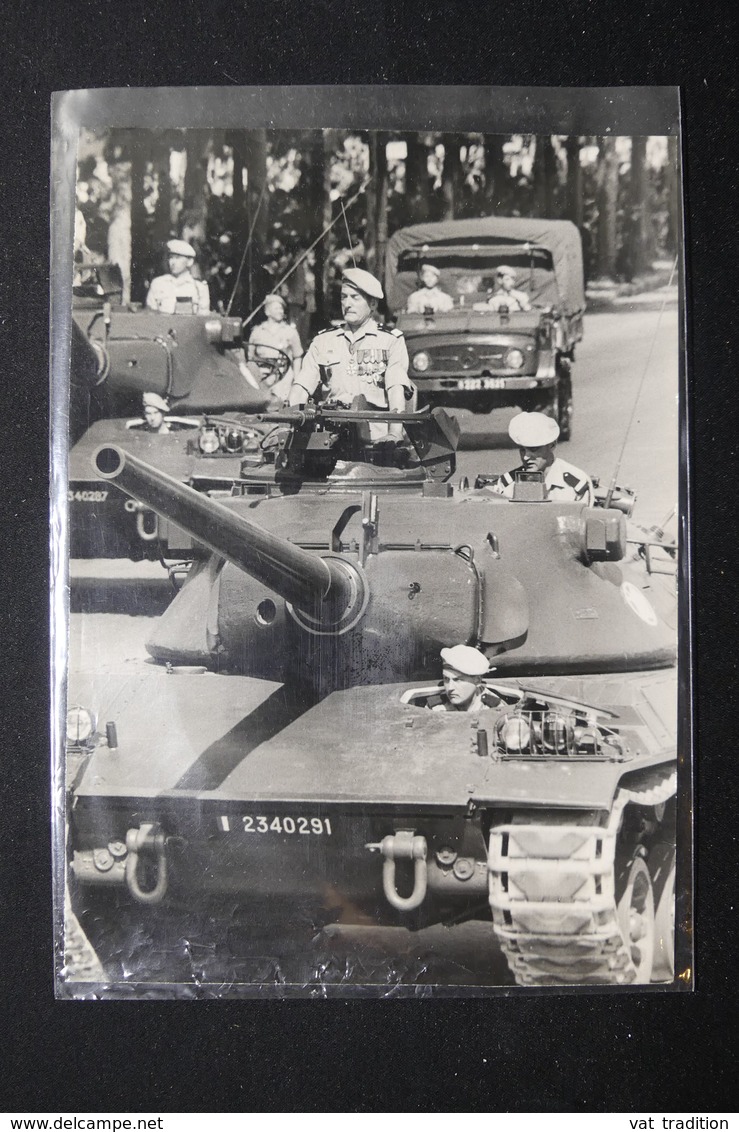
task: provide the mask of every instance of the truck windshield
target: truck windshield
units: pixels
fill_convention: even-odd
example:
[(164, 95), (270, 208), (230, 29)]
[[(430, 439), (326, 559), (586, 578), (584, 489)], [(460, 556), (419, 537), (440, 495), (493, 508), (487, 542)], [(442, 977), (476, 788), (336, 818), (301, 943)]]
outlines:
[[(538, 306), (555, 305), (559, 300), (551, 253), (545, 248), (523, 245), (487, 247), (476, 244), (456, 245), (448, 244), (443, 246), (419, 247), (405, 250), (398, 259), (398, 283), (408, 302), (413, 292), (420, 291), (436, 277), (435, 287), (450, 296), (454, 309), (483, 303), (500, 290), (502, 285), (498, 272), (502, 266), (511, 269), (514, 289), (526, 294), (531, 304)], [(432, 273), (423, 272), (426, 265), (437, 269)]]

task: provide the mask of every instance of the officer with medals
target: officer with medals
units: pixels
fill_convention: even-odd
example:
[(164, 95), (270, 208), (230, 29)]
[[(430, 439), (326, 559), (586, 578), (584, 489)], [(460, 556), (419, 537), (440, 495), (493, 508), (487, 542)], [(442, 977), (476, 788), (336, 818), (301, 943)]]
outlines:
[(511, 419), (509, 426), (509, 436), (518, 445), (521, 462), (520, 467), (502, 475), (490, 485), (485, 485), (491, 492), (513, 499), (517, 472), (534, 472), (543, 473), (547, 498), (557, 501), (578, 502), (593, 505), (593, 486), (590, 477), (580, 469), (555, 456), (555, 450), (560, 431), (559, 426), (554, 419), (541, 412), (522, 412)]
[(195, 250), (188, 242), (175, 238), (167, 243), (169, 273), (154, 278), (149, 288), (146, 300), (146, 308), (169, 314), (206, 314), (210, 312), (210, 296), (207, 284), (191, 275), (196, 255)]
[(407, 312), (421, 314), (428, 313), (446, 312), (453, 309), (453, 300), (451, 296), (438, 286), (441, 272), (434, 264), (422, 264), (420, 271), (420, 276), (423, 286), (410, 295), (407, 304)]
[(434, 711), (460, 711), (471, 712), (500, 707), (503, 701), (494, 693), (485, 687), (483, 680), (484, 675), (492, 671), (487, 658), (479, 649), (466, 645), (457, 645), (451, 648), (443, 648), (440, 653), (443, 663), (443, 692), (428, 699), (425, 706)]
[[(384, 328), (376, 319), (378, 303), (384, 296), (380, 281), (369, 272), (358, 268), (349, 268), (342, 275), (341, 300), (344, 325), (321, 331), (310, 345), (289, 394), (289, 405), (296, 407), (304, 404), (322, 383), (327, 389), (326, 399), (348, 409), (357, 396), (364, 395), (371, 409), (404, 412), (416, 389), (408, 376), (409, 358), (402, 331)], [(370, 423), (372, 441), (402, 442), (403, 425)]]

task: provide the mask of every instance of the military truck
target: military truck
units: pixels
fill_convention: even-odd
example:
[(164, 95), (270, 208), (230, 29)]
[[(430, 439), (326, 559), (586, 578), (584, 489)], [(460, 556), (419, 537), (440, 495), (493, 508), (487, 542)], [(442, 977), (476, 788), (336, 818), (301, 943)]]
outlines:
[[(572, 371), (576, 345), (582, 339), (585, 304), (581, 239), (577, 227), (568, 221), (498, 217), (414, 225), (394, 233), (387, 247), (386, 293), (389, 309), (406, 338), (411, 363), (409, 373), (418, 387), (420, 403), (468, 409), (479, 414), (504, 406), (548, 412), (559, 422), (561, 440), (571, 438), (573, 407)], [(438, 286), (454, 300), (450, 310), (407, 313), (408, 298), (420, 287), (420, 269), (425, 263), (435, 266), (441, 275)], [(508, 309), (496, 299), (497, 310), (487, 305), (495, 293), (496, 271), (503, 264), (516, 271), (516, 288), (526, 294), (531, 310)]]

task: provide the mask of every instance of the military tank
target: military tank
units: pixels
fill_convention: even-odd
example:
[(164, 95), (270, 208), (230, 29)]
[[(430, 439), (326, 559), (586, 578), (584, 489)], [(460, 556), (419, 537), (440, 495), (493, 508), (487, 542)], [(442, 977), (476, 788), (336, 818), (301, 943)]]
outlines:
[[(154, 514), (99, 486), (90, 465), (90, 454), (105, 441), (129, 447), (184, 480), (201, 457), (224, 461), (247, 449), (258, 432), (252, 417), (271, 403), (271, 387), (286, 373), (291, 360), (278, 349), (245, 345), (241, 319), (218, 314), (169, 314), (125, 306), (120, 303), (120, 271), (112, 265), (86, 266), (84, 281), (75, 288), (71, 370), (69, 478), (70, 548), (72, 558), (128, 557), (136, 559), (161, 557)], [(142, 415), (142, 394), (156, 393), (171, 406), (160, 431), (149, 431)]]
[[(310, 904), (317, 924), (346, 918), (411, 927), (486, 919), (518, 985), (624, 985), (673, 980), (676, 762), (675, 636), (650, 602), (644, 566), (627, 554), (625, 518), (620, 510), (546, 501), (530, 481), (512, 501), (479, 489), (452, 487), (458, 431), (443, 409), (401, 415), (410, 444), (400, 453), (371, 441), (367, 427), (389, 422), (388, 413), (310, 407), (271, 415), (277, 434), (272, 451), (222, 500), (197, 491), (121, 448), (105, 445), (93, 457), (100, 481), (148, 507), (190, 546), (193, 562), (185, 582), (146, 644), (159, 674), (139, 672), (112, 686), (110, 676), (75, 677), (68, 728), (73, 751), (69, 856), (76, 891), (115, 890), (145, 915), (157, 905), (187, 907), (196, 894), (214, 893), (275, 914)], [(477, 646), (491, 662), (486, 684), (501, 708), (474, 713), (428, 710), (441, 689), (439, 650), (462, 641)]]

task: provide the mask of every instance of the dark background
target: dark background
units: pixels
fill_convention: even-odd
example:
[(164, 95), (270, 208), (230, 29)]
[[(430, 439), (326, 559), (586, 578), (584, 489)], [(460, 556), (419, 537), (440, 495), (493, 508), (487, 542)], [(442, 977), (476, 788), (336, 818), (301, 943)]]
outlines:
[[(3, 620), (2, 891), (6, 897), (1, 952), (4, 1063), (0, 1111), (362, 1111), (643, 1110), (697, 1113), (734, 1108), (736, 1025), (735, 915), (736, 811), (736, 429), (735, 386), (737, 137), (731, 111), (736, 99), (735, 49), (727, 9), (674, 0), (635, 5), (578, 0), (565, 6), (535, 0), (356, 3), (308, 0), (242, 7), (189, 0), (170, 5), (60, 0), (53, 8), (4, 5), (1, 327), (3, 336), (2, 525), (6, 555)], [(367, 1002), (54, 1003), (52, 975), (48, 774), (48, 195), (50, 95), (53, 90), (102, 86), (253, 85), (285, 83), (370, 83), (538, 85), (681, 85), (683, 102), (688, 296), (696, 614), (697, 989), (694, 994), (524, 995), (483, 1000)]]

